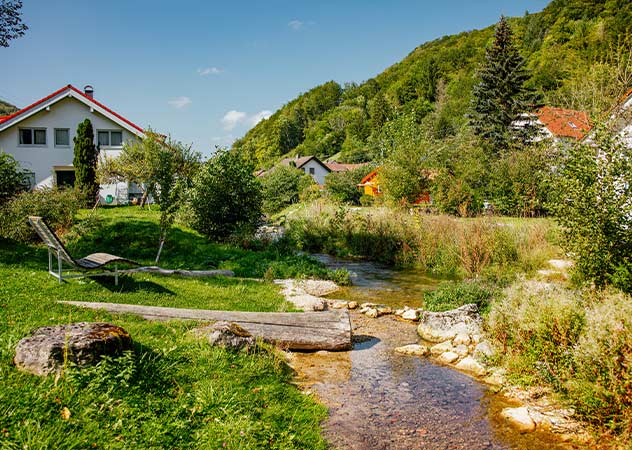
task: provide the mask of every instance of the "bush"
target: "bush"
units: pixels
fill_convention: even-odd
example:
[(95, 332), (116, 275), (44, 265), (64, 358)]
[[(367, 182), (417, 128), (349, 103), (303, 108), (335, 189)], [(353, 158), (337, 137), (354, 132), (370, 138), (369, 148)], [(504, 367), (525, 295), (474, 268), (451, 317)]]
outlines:
[(0, 204), (19, 193), (23, 188), (23, 177), (19, 165), (11, 155), (0, 152)]
[(263, 195), (263, 211), (268, 214), (273, 214), (292, 204), (299, 202), (300, 193), (308, 189), (315, 184), (313, 178), (295, 167), (289, 166), (277, 166), (261, 178), (261, 182)]
[(568, 252), (575, 254), (577, 272), (582, 278), (601, 287), (611, 283), (627, 292), (632, 294), (632, 285), (629, 281), (632, 270), (632, 232), (632, 200), (632, 160), (625, 144), (618, 136), (613, 136), (609, 130), (598, 129), (591, 142), (578, 144), (569, 150), (556, 186), (557, 197), (551, 206), (562, 228), (563, 237), (562, 244)]
[(219, 149), (214, 156), (203, 165), (195, 179), (191, 197), (191, 205), (194, 217), (192, 227), (212, 240), (225, 240), (232, 235), (247, 233), (253, 233), (260, 220), (262, 199), (259, 182), (253, 174), (254, 167), (246, 161), (237, 153), (223, 149)]
[(40, 190), (22, 193), (11, 200), (0, 210), (0, 235), (4, 237), (14, 239), (22, 242), (37, 241), (37, 235), (28, 222), (28, 216), (32, 215), (41, 216), (52, 229), (59, 233), (68, 230), (73, 223), (75, 215), (79, 208), (79, 200), (75, 192), (69, 189), (65, 190), (53, 189), (51, 190)]
[(357, 205), (360, 204), (360, 200), (362, 194), (359, 190), (357, 185), (361, 182), (362, 178), (374, 169), (374, 165), (363, 165), (352, 170), (341, 172), (333, 172), (327, 175), (325, 179), (325, 189), (328, 195), (335, 201)]
[(457, 308), (466, 304), (476, 304), (481, 312), (485, 313), (489, 308), (489, 303), (494, 295), (494, 290), (478, 282), (473, 281), (457, 282), (450, 281), (441, 283), (436, 290), (428, 292), (424, 294), (424, 307), (426, 310), (439, 312), (446, 311)]

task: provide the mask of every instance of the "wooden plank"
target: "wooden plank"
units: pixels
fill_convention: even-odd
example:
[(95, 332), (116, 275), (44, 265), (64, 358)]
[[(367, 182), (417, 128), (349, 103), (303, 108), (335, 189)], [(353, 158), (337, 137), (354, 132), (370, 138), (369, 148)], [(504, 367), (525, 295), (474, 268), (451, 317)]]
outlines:
[(149, 320), (168, 320), (175, 319), (209, 321), (217, 321), (222, 320), (237, 323), (253, 335), (286, 348), (294, 350), (345, 350), (351, 348), (351, 326), (349, 314), (347, 310), (301, 313), (274, 313), (227, 311), (175, 308), (109, 303), (60, 301), (59, 303), (94, 309), (103, 309), (109, 312), (137, 314)]

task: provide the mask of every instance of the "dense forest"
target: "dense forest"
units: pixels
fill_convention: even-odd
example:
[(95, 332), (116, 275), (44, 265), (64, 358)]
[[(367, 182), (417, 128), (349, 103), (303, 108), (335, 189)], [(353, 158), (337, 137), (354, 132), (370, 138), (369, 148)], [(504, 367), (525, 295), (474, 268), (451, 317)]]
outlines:
[(10, 115), (11, 114), (17, 111), (18, 109), (17, 107), (7, 102), (0, 100), (0, 116)]
[[(269, 167), (284, 156), (313, 155), (345, 162), (381, 161), (389, 157), (400, 142), (398, 138), (407, 134), (420, 147), (419, 134), (427, 142), (462, 141), (472, 97), (472, 91), (478, 80), (479, 71), (494, 34), (494, 25), (484, 29), (447, 36), (419, 46), (400, 62), (360, 84), (348, 83), (342, 86), (332, 80), (316, 87), (289, 102), (234, 143), (233, 148), (248, 156), (258, 167)], [(632, 4), (629, 0), (554, 0), (541, 12), (507, 19), (530, 76), (526, 84), (539, 94), (543, 104), (582, 110), (595, 114), (605, 111), (632, 83), (630, 63)]]

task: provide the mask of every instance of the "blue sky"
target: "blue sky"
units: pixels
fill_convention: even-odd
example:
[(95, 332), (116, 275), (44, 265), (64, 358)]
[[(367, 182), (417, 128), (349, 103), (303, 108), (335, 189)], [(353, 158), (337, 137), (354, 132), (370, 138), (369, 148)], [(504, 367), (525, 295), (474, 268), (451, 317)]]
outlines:
[(501, 14), (512, 16), (541, 10), (549, 0), (468, 0), (416, 1), (330, 0), (206, 1), (112, 0), (108, 1), (24, 0), (23, 19), (30, 28), (25, 36), (12, 42), (9, 48), (0, 48), (0, 97), (22, 108), (69, 83), (81, 89), (86, 83), (94, 86), (96, 99), (143, 127), (148, 126), (188, 143), (207, 155), (215, 145), (228, 145), (247, 131), (252, 125), (301, 93), (328, 80), (362, 82), (400, 60), (421, 43), (446, 35), (487, 26), (497, 21)]

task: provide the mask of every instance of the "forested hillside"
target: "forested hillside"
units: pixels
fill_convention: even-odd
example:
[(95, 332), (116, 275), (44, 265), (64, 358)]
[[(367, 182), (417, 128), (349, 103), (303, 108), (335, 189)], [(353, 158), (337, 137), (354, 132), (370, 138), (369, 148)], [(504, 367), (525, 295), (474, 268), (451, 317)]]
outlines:
[(0, 100), (0, 116), (8, 115), (13, 113), (17, 111), (18, 109), (17, 107), (7, 102)]
[[(410, 131), (411, 122), (423, 129), (425, 138), (441, 141), (458, 137), (466, 122), (473, 88), (477, 81), (477, 74), (494, 33), (494, 26), (445, 37), (419, 46), (400, 62), (360, 84), (350, 83), (341, 86), (333, 80), (312, 89), (286, 104), (267, 120), (262, 121), (234, 144), (234, 148), (248, 155), (259, 167), (268, 167), (285, 155), (316, 155), (323, 158), (333, 157), (342, 162), (359, 162), (387, 158), (402, 133), (418, 134), (419, 130)], [(621, 93), (632, 84), (632, 69), (630, 63), (632, 4), (629, 0), (553, 0), (542, 12), (508, 20), (518, 46), (531, 75), (528, 84), (542, 95), (543, 102), (550, 105), (586, 110), (594, 114), (606, 110)]]

